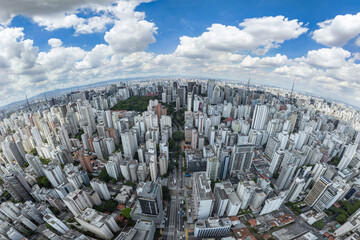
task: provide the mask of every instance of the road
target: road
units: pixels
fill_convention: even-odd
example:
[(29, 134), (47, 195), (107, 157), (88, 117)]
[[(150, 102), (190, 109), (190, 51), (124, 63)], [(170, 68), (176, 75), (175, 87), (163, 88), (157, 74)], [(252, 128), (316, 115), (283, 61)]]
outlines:
[[(167, 212), (166, 216), (167, 220), (165, 222), (165, 227), (163, 233), (163, 239), (168, 240), (184, 239), (185, 237), (183, 215), (185, 213), (179, 213), (184, 211), (182, 210), (183, 206), (184, 194), (184, 181), (185, 173), (182, 171), (183, 161), (182, 157), (180, 157), (179, 162), (179, 167), (174, 169), (173, 173), (170, 174), (169, 179), (169, 187), (171, 199), (167, 208)], [(172, 153), (172, 161), (175, 161), (175, 157)]]

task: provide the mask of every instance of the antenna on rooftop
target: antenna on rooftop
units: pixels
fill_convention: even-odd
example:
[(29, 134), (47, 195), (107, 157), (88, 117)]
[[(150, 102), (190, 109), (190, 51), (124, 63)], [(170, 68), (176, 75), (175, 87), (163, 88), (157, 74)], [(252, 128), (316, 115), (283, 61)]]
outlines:
[(293, 99), (293, 93), (295, 80), (293, 80), (291, 92), (290, 97), (291, 103)]
[(27, 105), (30, 111), (31, 111), (31, 109), (28, 99), (26, 92), (25, 94)]

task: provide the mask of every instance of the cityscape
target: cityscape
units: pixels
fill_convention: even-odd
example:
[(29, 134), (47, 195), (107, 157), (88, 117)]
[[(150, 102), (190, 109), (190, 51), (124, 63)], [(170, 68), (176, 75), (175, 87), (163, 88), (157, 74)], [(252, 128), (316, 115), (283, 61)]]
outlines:
[(104, 87), (71, 92), (58, 97), (24, 104), (8, 116), (4, 116), (1, 125), (1, 200), (0, 211), (1, 227), (0, 236), (4, 239), (198, 239), (206, 238), (232, 239), (359, 239), (360, 203), (359, 180), (360, 155), (358, 150), (360, 139), (358, 111), (344, 105), (282, 89), (265, 87), (254, 84), (236, 84), (223, 81), (196, 79), (162, 79), (121, 82)]
[(74, 1), (52, 0), (0, 0), (0, 240), (301, 240), (360, 240), (360, 5), (352, 0), (305, 1), (183, 0), (86, 0)]

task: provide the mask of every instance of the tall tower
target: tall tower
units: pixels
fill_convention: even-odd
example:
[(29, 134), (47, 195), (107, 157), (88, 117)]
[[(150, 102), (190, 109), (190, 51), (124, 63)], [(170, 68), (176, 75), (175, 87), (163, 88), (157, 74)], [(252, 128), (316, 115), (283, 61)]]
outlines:
[(29, 110), (31, 111), (31, 109), (28, 99), (26, 92), (25, 94), (27, 105)]
[(290, 97), (290, 101), (292, 104), (293, 100), (293, 94), (295, 79), (292, 84), (292, 87)]
[(331, 185), (331, 181), (327, 179), (327, 178), (323, 176), (316, 182), (311, 190), (304, 200), (305, 202), (308, 206), (313, 207), (318, 201), (325, 192), (330, 186)]
[(4, 186), (6, 190), (10, 193), (12, 197), (19, 201), (28, 201), (28, 200), (32, 201), (33, 197), (29, 193), (31, 189), (27, 182), (26, 181), (20, 173), (16, 171), (12, 171), (4, 176)]

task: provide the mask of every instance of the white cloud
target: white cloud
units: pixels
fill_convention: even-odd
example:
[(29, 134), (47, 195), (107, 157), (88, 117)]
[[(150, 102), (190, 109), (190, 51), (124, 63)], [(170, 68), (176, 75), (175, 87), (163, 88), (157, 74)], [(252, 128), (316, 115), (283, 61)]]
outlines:
[(350, 58), (351, 54), (350, 52), (345, 50), (341, 48), (334, 47), (332, 48), (324, 48), (316, 50), (309, 51), (306, 58), (297, 59), (298, 61), (302, 61), (307, 63), (315, 67), (326, 68), (339, 68), (343, 66), (347, 63), (347, 59)]
[(297, 20), (289, 20), (282, 16), (278, 16), (274, 17), (269, 17), (245, 19), (242, 23), (239, 24), (240, 28), (233, 26), (227, 26), (220, 24), (214, 24), (210, 27), (201, 36), (192, 38), (190, 37), (184, 36), (180, 38), (180, 45), (176, 48), (176, 53), (183, 56), (194, 58), (202, 58), (209, 57), (213, 51), (228, 52), (234, 52), (242, 50), (251, 50), (253, 53), (261, 55), (265, 54), (269, 49), (277, 47), (286, 40), (293, 39), (306, 32), (308, 28), (304, 28), (302, 23)]
[(340, 47), (345, 45), (350, 40), (354, 38), (360, 34), (360, 13), (354, 15), (349, 14), (343, 15), (339, 15), (332, 19), (324, 21), (325, 22), (318, 23), (319, 29), (313, 32), (313, 39), (317, 42), (327, 46), (336, 46)]
[(106, 32), (104, 38), (106, 42), (110, 45), (114, 52), (121, 53), (128, 53), (141, 51), (145, 50), (148, 45), (155, 42), (154, 34), (156, 34), (156, 29), (155, 24), (144, 20), (136, 20), (132, 19), (127, 21), (116, 21), (114, 27), (110, 31)]
[(48, 40), (48, 44), (52, 47), (53, 47), (53, 48), (62, 46), (62, 41), (60, 39), (54, 38), (52, 38)]
[[(0, 95), (10, 96), (5, 99), (0, 99), (0, 105), (16, 100), (23, 95), (24, 89), (31, 91), (31, 95), (54, 89), (125, 77), (161, 75), (200, 75), (207, 77), (231, 78), (246, 80), (249, 74), (258, 82), (290, 87), (293, 79), (297, 81), (297, 90), (311, 91), (317, 94), (332, 91), (332, 95), (338, 97), (344, 96), (344, 100), (352, 101), (346, 91), (356, 94), (360, 93), (360, 66), (356, 60), (360, 59), (360, 53), (352, 53), (339, 47), (325, 48), (310, 51), (300, 58), (290, 59), (285, 55), (276, 53), (272, 56), (255, 56), (251, 54), (264, 54), (270, 49), (279, 47), (284, 41), (296, 38), (308, 30), (297, 20), (290, 20), (282, 16), (247, 19), (240, 23), (239, 27), (214, 24), (198, 37), (182, 36), (175, 52), (157, 55), (145, 51), (148, 45), (156, 41), (157, 26), (145, 19), (145, 13), (134, 10), (143, 0), (123, 0), (113, 5), (107, 4), (101, 5), (89, 4), (82, 1), (78, 4), (69, 4), (67, 9), (54, 10), (52, 18), (47, 15), (36, 14), (36, 10), (25, 11), (24, 15), (29, 16), (49, 31), (60, 28), (73, 28), (76, 34), (83, 34), (95, 32), (104, 32), (105, 44), (99, 44), (87, 51), (77, 47), (65, 47), (60, 39), (54, 38), (47, 40), (52, 49), (46, 52), (40, 52), (31, 39), (27, 39), (22, 28), (0, 27), (0, 84), (1, 82)], [(85, 20), (78, 12), (88, 11), (95, 15)]]
[(44, 0), (40, 1), (36, 0), (0, 0), (0, 24), (7, 24), (11, 21), (13, 17), (20, 14), (31, 18), (40, 16), (47, 17), (66, 12), (73, 11), (79, 8), (83, 8), (85, 6), (91, 6), (98, 3), (103, 4), (110, 3), (110, 0), (78, 0), (74, 1), (70, 0)]

